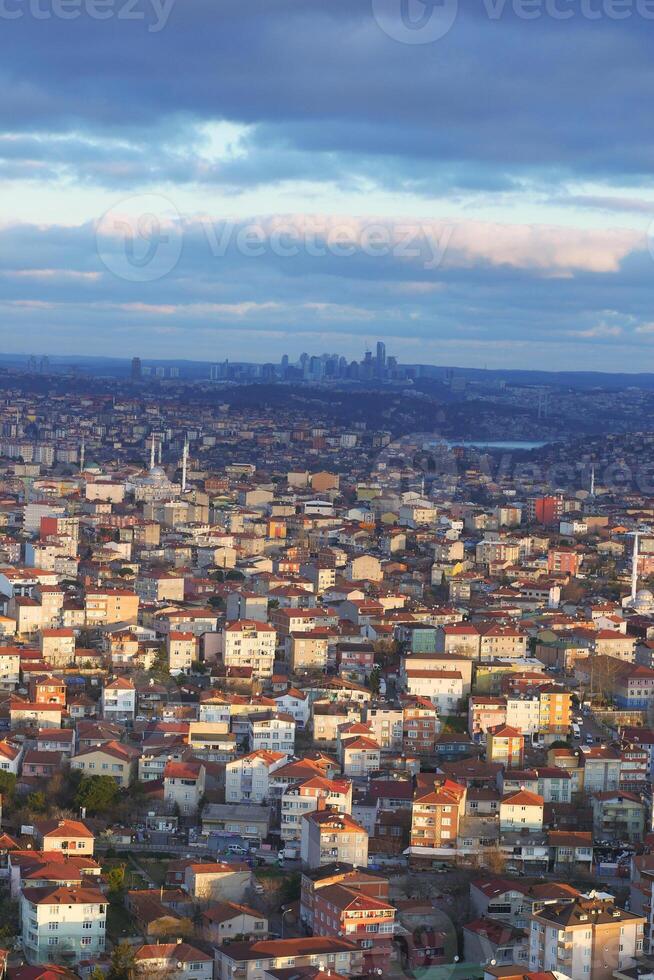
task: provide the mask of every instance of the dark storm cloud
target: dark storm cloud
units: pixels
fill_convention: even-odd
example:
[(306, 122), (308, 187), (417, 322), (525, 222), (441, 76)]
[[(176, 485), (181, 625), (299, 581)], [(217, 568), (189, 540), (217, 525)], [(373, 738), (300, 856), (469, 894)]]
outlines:
[[(70, 133), (111, 141), (116, 168), (101, 168), (83, 142), (67, 144), (67, 164), (95, 180), (113, 183), (122, 162), (130, 179), (213, 180), (247, 184), (297, 176), (344, 180), (376, 174), (383, 183), (431, 192), (440, 186), (506, 189), (518, 180), (570, 175), (621, 179), (650, 171), (654, 162), (650, 100), (654, 70), (651, 56), (654, 22), (638, 15), (635, 4), (628, 19), (589, 19), (589, 3), (562, 5), (575, 15), (563, 21), (544, 14), (534, 21), (518, 17), (511, 6), (462, 0), (453, 28), (436, 43), (410, 46), (387, 37), (373, 17), (371, 0), (333, 0), (310, 3), (280, 0), (176, 0), (161, 30), (149, 0), (137, 0), (142, 20), (119, 18), (122, 0), (114, 0), (115, 16), (101, 22), (84, 13), (76, 20), (37, 19), (29, 13), (30, 0), (4, 0), (4, 8), (24, 10), (19, 20), (0, 19), (2, 52), (0, 79), (11, 96), (0, 103), (0, 124), (7, 130)], [(189, 140), (192, 124), (221, 120), (251, 125), (246, 164), (202, 175), (196, 172)]]

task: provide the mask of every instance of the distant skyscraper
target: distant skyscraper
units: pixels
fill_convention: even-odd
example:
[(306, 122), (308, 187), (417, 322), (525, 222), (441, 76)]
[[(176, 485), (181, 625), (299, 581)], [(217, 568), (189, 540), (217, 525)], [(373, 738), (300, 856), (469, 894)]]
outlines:
[(385, 366), (386, 360), (386, 348), (384, 342), (378, 341), (376, 347), (377, 360), (378, 366), (382, 367)]
[(138, 357), (133, 357), (131, 365), (131, 381), (140, 381), (142, 376), (142, 370), (141, 359)]

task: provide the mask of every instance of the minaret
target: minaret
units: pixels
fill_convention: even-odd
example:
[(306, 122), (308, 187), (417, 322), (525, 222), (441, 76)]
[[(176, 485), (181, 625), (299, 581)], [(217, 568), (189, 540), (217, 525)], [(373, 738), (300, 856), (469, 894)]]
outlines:
[(188, 453), (188, 439), (186, 436), (184, 443), (182, 461), (182, 485), (181, 487), (182, 493), (186, 493), (187, 483), (187, 475)]
[(150, 470), (154, 469), (155, 463), (155, 438), (153, 432), (151, 436), (150, 461)]
[(595, 468), (594, 463), (591, 468), (590, 496), (593, 497), (595, 496)]
[(634, 541), (632, 559), (632, 573), (631, 594), (630, 598), (632, 603), (635, 601), (637, 592), (638, 574), (639, 539), (639, 533), (637, 530), (634, 535)]
[(83, 436), (82, 438), (80, 447), (79, 460), (79, 465), (80, 473), (84, 471), (85, 463), (85, 440)]
[(159, 439), (158, 444), (158, 452), (157, 456), (158, 464), (160, 467), (162, 463), (162, 439)]

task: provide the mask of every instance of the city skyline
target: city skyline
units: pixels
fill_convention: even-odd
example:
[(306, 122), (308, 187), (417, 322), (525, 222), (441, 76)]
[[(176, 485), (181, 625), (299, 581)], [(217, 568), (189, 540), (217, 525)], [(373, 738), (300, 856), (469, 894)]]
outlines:
[(222, 348), (234, 359), (276, 360), (279, 349), (293, 345), (314, 353), (336, 347), (352, 359), (367, 336), (380, 336), (403, 361), (473, 366), (638, 371), (650, 361), (654, 331), (651, 305), (653, 196), (648, 185), (653, 136), (647, 99), (652, 72), (648, 41), (651, 27), (645, 0), (618, 13), (604, 0), (561, 11), (565, 4), (447, 2), (441, 21), (422, 0), (411, 0), (406, 24), (398, 0), (317, 3), (305, 11), (289, 0), (248, 4), (138, 0), (129, 18), (116, 1), (98, 17), (91, 0), (80, 0), (64, 20), (55, 1), (34, 13), (35, 0), (0, 14), (9, 43), (2, 76), (13, 96), (1, 110), (0, 168), (4, 220), (0, 232), (0, 321), (4, 351), (139, 356), (151, 348), (168, 358), (191, 355), (210, 360)]

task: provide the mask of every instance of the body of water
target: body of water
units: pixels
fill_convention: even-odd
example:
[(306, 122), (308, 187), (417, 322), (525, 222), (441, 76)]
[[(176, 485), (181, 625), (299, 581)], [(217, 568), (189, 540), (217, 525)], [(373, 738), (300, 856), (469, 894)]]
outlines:
[(479, 449), (493, 449), (509, 451), (512, 450), (529, 450), (541, 448), (548, 443), (541, 441), (505, 441), (449, 440), (447, 444), (451, 447), (459, 447)]

